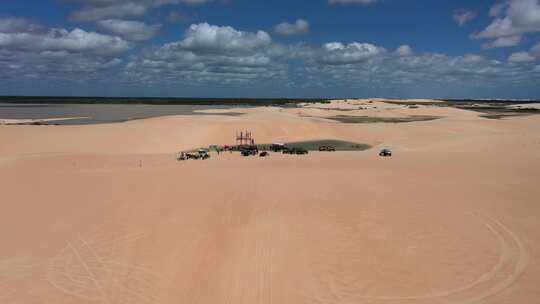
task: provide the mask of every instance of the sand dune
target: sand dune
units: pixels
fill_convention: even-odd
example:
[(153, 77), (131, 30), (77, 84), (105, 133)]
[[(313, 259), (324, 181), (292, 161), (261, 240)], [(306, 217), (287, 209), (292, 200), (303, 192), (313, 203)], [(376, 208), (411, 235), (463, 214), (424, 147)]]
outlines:
[[(0, 184), (2, 188), (0, 246), (0, 303), (101, 303), (105, 304), (242, 303), (533, 303), (538, 301), (540, 242), (539, 206), (540, 154), (540, 115), (494, 120), (479, 118), (479, 113), (443, 107), (423, 106), (412, 108), (376, 101), (370, 104), (366, 101), (338, 102), (295, 108), (251, 108), (230, 110), (246, 114), (239, 116), (171, 116), (113, 124), (74, 126), (0, 126)], [(232, 144), (236, 130), (250, 129), (260, 143), (321, 139), (338, 139), (370, 144), (375, 148), (362, 152), (310, 153), (307, 157), (272, 154), (267, 158), (243, 158), (236, 154), (223, 153), (205, 161), (175, 162), (174, 152), (214, 144)], [(391, 117), (430, 115), (443, 117), (438, 120), (400, 124), (344, 124), (327, 118), (337, 114)], [(394, 157), (382, 160), (377, 154), (382, 146), (394, 149)]]

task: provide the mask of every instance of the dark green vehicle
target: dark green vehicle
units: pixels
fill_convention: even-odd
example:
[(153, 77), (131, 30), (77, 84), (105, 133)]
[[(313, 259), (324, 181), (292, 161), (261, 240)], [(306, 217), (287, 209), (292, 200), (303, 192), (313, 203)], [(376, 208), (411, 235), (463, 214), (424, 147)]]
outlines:
[(244, 146), (240, 147), (240, 151), (243, 157), (244, 156), (255, 156), (257, 155), (259, 151), (257, 146), (253, 145), (254, 146)]
[(283, 150), (283, 154), (300, 155), (304, 155), (309, 153), (307, 149), (296, 147), (292, 147), (294, 148), (288, 148)]
[(323, 152), (324, 151), (330, 152), (334, 152), (336, 151), (335, 147), (331, 146), (319, 146), (319, 151)]
[(294, 150), (294, 154), (299, 155), (305, 155), (309, 153), (307, 149), (301, 148), (295, 148)]

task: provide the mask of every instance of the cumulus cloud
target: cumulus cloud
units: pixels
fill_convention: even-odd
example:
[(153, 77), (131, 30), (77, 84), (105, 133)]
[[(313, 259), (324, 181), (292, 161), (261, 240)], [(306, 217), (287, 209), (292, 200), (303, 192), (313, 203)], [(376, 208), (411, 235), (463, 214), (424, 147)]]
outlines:
[(41, 29), (41, 26), (25, 18), (17, 17), (10, 17), (6, 18), (0, 18), (0, 32), (6, 33), (29, 32), (33, 32)]
[(465, 54), (461, 59), (462, 62), (467, 63), (479, 63), (484, 61), (485, 59), (483, 56), (474, 54)]
[(372, 44), (355, 42), (347, 45), (339, 42), (333, 42), (331, 43), (324, 44), (320, 51), (318, 61), (324, 64), (331, 65), (338, 65), (358, 63), (359, 62), (368, 60), (386, 52), (385, 48), (378, 47)]
[(255, 33), (239, 31), (229, 26), (217, 26), (206, 23), (192, 24), (185, 34), (185, 38), (177, 44), (179, 48), (196, 52), (223, 53), (242, 53), (251, 52), (255, 50), (269, 46), (272, 41), (270, 35), (262, 30)]
[(284, 22), (279, 24), (274, 27), (274, 31), (278, 34), (283, 35), (298, 35), (308, 33), (310, 28), (309, 24), (306, 20), (302, 19), (298, 19), (295, 23), (291, 24), (292, 23)]
[(526, 62), (531, 62), (535, 60), (536, 59), (527, 52), (514, 52), (516, 53), (512, 53), (508, 58), (508, 61), (511, 62), (519, 63)]
[(121, 38), (92, 32), (77, 28), (70, 30), (58, 28), (47, 29), (26, 19), (16, 18), (0, 18), (0, 65), (4, 67), (0, 72), (0, 78), (6, 79), (39, 77), (41, 79), (49, 78), (75, 80), (81, 81), (94, 77), (99, 72), (102, 78), (110, 69), (120, 69), (123, 60), (118, 56), (131, 48), (130, 44)]
[[(27, 78), (38, 77), (41, 79), (49, 78), (62, 79), (73, 81), (83, 81), (89, 78), (95, 77), (103, 79), (106, 73), (113, 69), (120, 69), (122, 64), (122, 59), (115, 57), (88, 56), (87, 54), (79, 53), (72, 53), (65, 51), (58, 51), (28, 52), (15, 50), (11, 51), (4, 50), (0, 52), (0, 64), (5, 64), (6, 69), (0, 70), (0, 77), (11, 78)], [(11, 65), (5, 62), (6, 57), (10, 59)], [(100, 75), (94, 73), (105, 73)]]
[(466, 23), (472, 20), (477, 17), (477, 13), (473, 11), (459, 10), (455, 12), (454, 11), (453, 17), (454, 21), (460, 26), (464, 26)]
[(225, 82), (230, 83), (247, 82), (259, 79), (270, 79), (284, 77), (286, 72), (285, 63), (275, 61), (276, 57), (283, 56), (285, 51), (278, 46), (272, 44), (270, 36), (265, 31), (249, 32), (241, 31), (228, 26), (219, 26), (202, 23), (191, 25), (184, 34), (184, 39), (176, 42), (168, 43), (157, 49), (145, 53), (128, 63), (125, 75), (133, 81), (149, 81), (149, 75), (160, 81), (179, 81), (188, 80), (194, 83), (205, 82)]
[[(47, 29), (23, 18), (0, 19), (0, 74), (0, 79), (38, 78), (43, 80), (48, 78), (85, 81), (101, 81), (151, 86), (174, 85), (179, 87), (205, 84), (234, 87), (239, 86), (252, 87), (270, 85), (274, 88), (319, 88), (336, 87), (348, 89), (360, 88), (362, 92), (376, 92), (373, 88), (381, 88), (381, 92), (390, 92), (395, 88), (418, 87), (439, 89), (480, 87), (488, 89), (506, 87), (510, 84), (529, 83), (538, 79), (538, 66), (535, 61), (540, 57), (540, 43), (525, 51), (512, 54), (505, 61), (498, 61), (476, 54), (453, 56), (437, 53), (425, 53), (406, 44), (390, 51), (381, 46), (365, 41), (347, 43), (338, 41), (315, 45), (300, 43), (284, 45), (274, 42), (268, 33), (263, 31), (246, 31), (228, 26), (220, 26), (203, 23), (190, 25), (179, 40), (161, 45), (148, 47), (128, 55), (122, 54), (132, 48), (130, 40), (144, 40), (155, 34), (153, 26), (142, 22), (110, 18), (95, 22), (103, 34), (81, 29)], [(118, 3), (113, 0), (88, 0), (87, 5), (105, 7)], [(493, 39), (491, 47), (515, 43), (515, 36), (502, 36), (509, 41)], [(500, 12), (502, 17), (506, 13), (506, 8)]]
[[(241, 43), (233, 42), (228, 47), (221, 39), (215, 38), (221, 31), (236, 33), (228, 36), (243, 38), (226, 40), (241, 40), (248, 36), (250, 41), (257, 37), (256, 32), (244, 32), (231, 28), (202, 24), (203, 31), (199, 32), (199, 24), (187, 30), (183, 39), (142, 54), (132, 59), (128, 64), (124, 75), (132, 81), (146, 83), (206, 83), (235, 85), (249, 83), (260, 85), (271, 82), (281, 87), (293, 87), (310, 88), (335, 87), (360, 88), (364, 91), (379, 87), (387, 89), (398, 88), (409, 85), (418, 85), (445, 88), (452, 86), (459, 87), (483, 86), (489, 90), (510, 83), (527, 83), (535, 67), (521, 58), (521, 64), (515, 64), (520, 59), (516, 54), (509, 60), (503, 62), (489, 59), (479, 54), (467, 54), (460, 56), (453, 56), (437, 53), (421, 53), (414, 51), (411, 46), (403, 45), (391, 52), (380, 46), (367, 42), (331, 42), (316, 46), (304, 44), (279, 45), (263, 38), (264, 43), (245, 42), (246, 48), (237, 47)], [(206, 36), (215, 37), (202, 39), (205, 43), (194, 42)], [(215, 34), (209, 35), (205, 33), (209, 29)]]
[(538, 43), (531, 48), (530, 53), (531, 55), (537, 57), (535, 58), (540, 58), (540, 42)]
[(535, 59), (540, 59), (540, 42), (535, 45), (528, 51), (522, 51), (513, 53), (508, 57), (508, 61), (511, 62), (521, 62), (519, 63), (527, 62), (531, 62), (537, 60)]
[(403, 45), (399, 47), (394, 51), (394, 54), (400, 56), (404, 57), (406, 56), (410, 56), (414, 53), (413, 52), (412, 48), (408, 45)]
[(164, 5), (177, 4), (181, 3), (191, 5), (203, 4), (212, 1), (210, 0), (74, 0), (84, 6), (70, 15), (71, 19), (77, 21), (93, 21), (105, 19), (130, 17), (146, 15), (151, 8), (159, 7)]
[(86, 7), (73, 13), (70, 18), (76, 21), (92, 21), (109, 18), (140, 16), (146, 14), (149, 8), (144, 4), (131, 2), (127, 2), (125, 3), (115, 3), (106, 6)]
[(320, 86), (358, 88), (364, 92), (379, 89), (386, 91), (397, 88), (401, 90), (409, 86), (421, 87), (424, 95), (431, 88), (440, 88), (433, 92), (450, 91), (443, 89), (452, 87), (461, 89), (475, 87), (493, 88), (510, 83), (530, 82), (530, 74), (534, 68), (526, 64), (515, 65), (511, 62), (507, 63), (488, 59), (476, 54), (471, 54), (460, 56), (451, 56), (435, 53), (414, 54), (407, 56), (397, 56), (384, 52), (380, 52), (369, 60), (360, 61), (345, 65), (322, 65), (315, 62), (306, 64), (299, 68), (299, 74), (305, 79)]
[(478, 33), (471, 35), (475, 39), (497, 39), (505, 37), (512, 37), (505, 40), (494, 41), (492, 45), (496, 47), (513, 46), (520, 42), (517, 37), (529, 33), (540, 32), (540, 2), (537, 0), (505, 0), (507, 1), (498, 2), (491, 8), (490, 15), (495, 18), (485, 29)]
[(489, 49), (507, 47), (511, 47), (519, 45), (522, 40), (522, 36), (521, 35), (517, 35), (515, 36), (501, 37), (491, 42), (483, 44), (482, 47), (485, 49)]
[(113, 34), (118, 35), (128, 40), (135, 41), (143, 41), (148, 40), (152, 38), (158, 34), (161, 28), (161, 24), (147, 25), (145, 22), (114, 19), (109, 19), (105, 20), (101, 20), (97, 22), (98, 27), (105, 31)]
[(52, 29), (43, 34), (39, 33), (26, 32), (10, 33), (4, 33), (0, 32), (0, 47), (11, 49), (16, 49), (30, 51), (58, 51), (63, 50), (71, 52), (85, 52), (97, 54), (111, 54), (124, 52), (130, 48), (130, 44), (118, 37), (105, 35), (93, 32), (88, 32), (78, 28), (71, 31), (64, 29)]

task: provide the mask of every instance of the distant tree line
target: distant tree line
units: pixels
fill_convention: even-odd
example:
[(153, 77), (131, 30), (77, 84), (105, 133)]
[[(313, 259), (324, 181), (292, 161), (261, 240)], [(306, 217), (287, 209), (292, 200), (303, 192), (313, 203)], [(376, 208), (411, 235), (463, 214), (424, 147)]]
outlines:
[(300, 103), (329, 103), (329, 99), (299, 99), (279, 98), (275, 99), (271, 98), (159, 98), (119, 97), (90, 97), (36, 96), (0, 96), (0, 103), (27, 104), (133, 104), (156, 105), (224, 105), (267, 106), (295, 106)]

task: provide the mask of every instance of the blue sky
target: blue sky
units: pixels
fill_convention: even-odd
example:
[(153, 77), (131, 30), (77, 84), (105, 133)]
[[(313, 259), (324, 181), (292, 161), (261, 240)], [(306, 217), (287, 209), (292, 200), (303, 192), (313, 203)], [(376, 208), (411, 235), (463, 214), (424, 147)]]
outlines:
[(156, 96), (239, 97), (368, 97), (501, 98), (540, 98), (540, 0), (416, 1), (382, 0), (270, 0), (3, 0), (0, 11), (0, 95)]

